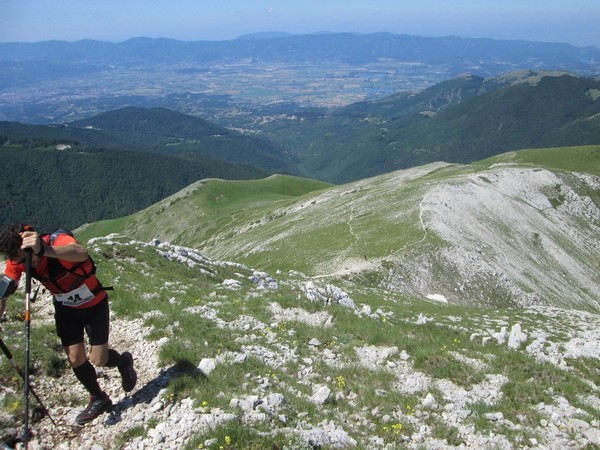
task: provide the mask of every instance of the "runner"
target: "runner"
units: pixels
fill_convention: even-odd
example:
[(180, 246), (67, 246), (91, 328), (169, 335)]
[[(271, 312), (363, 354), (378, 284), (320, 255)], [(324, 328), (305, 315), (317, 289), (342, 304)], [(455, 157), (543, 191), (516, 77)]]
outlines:
[[(107, 292), (95, 275), (96, 268), (86, 249), (80, 245), (69, 231), (58, 230), (50, 234), (41, 235), (28, 225), (11, 225), (0, 232), (0, 250), (7, 258), (4, 276), (0, 281), (0, 318), (5, 313), (7, 297), (16, 290), (19, 280), (26, 269), (25, 264), (26, 251), (31, 251), (32, 276), (43, 284), (53, 295), (56, 329), (75, 376), (90, 394), (88, 406), (76, 417), (76, 423), (84, 425), (112, 408), (112, 401), (99, 385), (94, 366), (117, 367), (122, 377), (122, 386), (125, 392), (132, 392), (138, 379), (130, 352), (119, 353), (109, 347), (109, 304)], [(89, 359), (84, 340), (84, 329), (89, 341)]]

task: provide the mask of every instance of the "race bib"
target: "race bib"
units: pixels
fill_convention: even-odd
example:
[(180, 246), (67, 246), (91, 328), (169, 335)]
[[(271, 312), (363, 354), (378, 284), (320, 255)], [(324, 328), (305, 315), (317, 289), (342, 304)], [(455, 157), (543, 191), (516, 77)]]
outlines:
[(66, 306), (79, 306), (84, 304), (93, 300), (95, 296), (90, 290), (85, 283), (78, 288), (66, 293), (58, 294), (54, 294), (54, 298), (59, 302)]

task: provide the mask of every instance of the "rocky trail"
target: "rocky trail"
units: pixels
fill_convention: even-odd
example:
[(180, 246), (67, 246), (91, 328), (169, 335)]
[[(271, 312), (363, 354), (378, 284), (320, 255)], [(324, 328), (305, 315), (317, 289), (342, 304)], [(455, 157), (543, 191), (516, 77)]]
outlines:
[[(414, 369), (411, 354), (394, 347), (363, 346), (353, 349), (361, 366), (391, 374), (397, 379), (396, 388), (399, 392), (416, 395), (421, 399), (415, 410), (396, 417), (379, 417), (380, 411), (359, 409), (351, 416), (337, 415), (337, 419), (314, 423), (306, 413), (300, 412), (294, 426), (288, 426), (282, 410), (294, 388), (264, 379), (244, 397), (230, 399), (231, 411), (206, 407), (188, 399), (172, 402), (165, 389), (175, 374), (174, 367), (160, 367), (157, 357), (159, 348), (168, 338), (155, 341), (146, 340), (149, 329), (142, 325), (143, 320), (113, 320), (112, 342), (115, 349), (132, 351), (139, 379), (136, 389), (129, 395), (122, 393), (118, 371), (109, 369), (98, 371), (101, 384), (114, 401), (113, 411), (82, 427), (74, 425), (74, 418), (81, 408), (61, 406), (54, 401), (48, 407), (58, 426), (54, 427), (47, 418), (32, 425), (33, 437), (29, 444), (30, 449), (92, 450), (123, 449), (182, 449), (192, 436), (226, 421), (239, 420), (250, 426), (266, 421), (272, 424), (272, 432), (299, 436), (306, 447), (291, 446), (287, 448), (449, 449), (454, 448), (534, 449), (597, 448), (600, 444), (600, 417), (591, 417), (558, 395), (553, 404), (540, 404), (535, 406), (544, 419), (534, 428), (526, 431), (517, 417), (505, 417), (499, 412), (486, 414), (486, 419), (500, 428), (532, 436), (516, 447), (503, 433), (479, 434), (468, 420), (473, 413), (472, 406), (482, 402), (493, 406), (502, 396), (502, 388), (509, 380), (504, 374), (488, 374), (484, 381), (466, 389), (444, 379), (434, 379)], [(600, 316), (582, 312), (567, 312), (557, 308), (534, 307), (522, 311), (523, 323), (510, 323), (508, 317), (492, 317), (471, 328), (471, 339), (502, 344), (568, 370), (565, 357), (597, 357), (600, 349)], [(198, 361), (198, 370), (210, 379), (211, 370), (218, 364), (240, 364), (250, 356), (258, 357), (273, 367), (281, 367), (296, 359), (298, 348), (291, 343), (280, 343), (269, 325), (247, 315), (229, 323), (221, 319), (217, 302), (188, 309), (190, 313), (212, 318), (218, 326), (255, 333), (261, 330), (273, 346), (269, 348), (247, 344), (240, 353), (225, 353)], [(318, 365), (339, 366), (345, 364), (342, 356), (325, 348), (317, 338), (301, 344), (310, 348), (313, 356), (303, 360), (298, 375), (301, 383), (313, 386), (310, 401), (327, 410), (336, 410), (332, 399), (352, 403), (361, 392), (340, 393), (318, 375)], [(382, 311), (372, 312), (366, 304), (358, 306), (342, 291), (331, 285), (321, 287), (308, 280), (302, 288), (307, 301), (323, 301), (327, 298), (354, 310), (358, 320), (385, 315)], [(42, 399), (79, 397), (84, 404), (86, 395), (69, 372), (59, 379), (40, 378), (33, 381)], [(333, 318), (326, 310), (311, 313), (301, 308), (283, 308), (274, 303), (269, 306), (274, 324), (293, 320), (321, 326), (332, 326)], [(411, 423), (415, 432), (404, 437), (402, 444), (388, 442), (374, 426), (370, 436), (354, 436), (354, 424), (368, 428), (375, 418), (394, 424), (400, 418)], [(462, 445), (451, 445), (443, 438), (431, 436), (431, 420), (444, 422), (459, 430)], [(600, 412), (600, 387), (590, 378), (594, 393), (584, 400)], [(486, 365), (485, 359), (470, 358), (454, 351), (454, 357), (478, 369)], [(37, 320), (51, 320), (51, 311), (46, 307), (35, 312)], [(556, 329), (568, 334), (563, 342), (550, 341)], [(437, 319), (421, 315), (410, 320), (424, 325)], [(545, 318), (534, 328), (527, 324), (529, 316)], [(146, 432), (136, 437), (129, 434), (135, 427)], [(460, 319), (449, 317), (448, 323), (461, 327)], [(219, 448), (214, 442), (206, 441), (203, 448)]]

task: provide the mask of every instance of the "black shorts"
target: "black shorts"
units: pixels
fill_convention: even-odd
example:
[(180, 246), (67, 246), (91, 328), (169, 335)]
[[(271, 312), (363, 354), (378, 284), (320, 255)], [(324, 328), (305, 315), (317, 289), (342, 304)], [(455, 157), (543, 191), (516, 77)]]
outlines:
[(108, 342), (109, 334), (109, 303), (107, 297), (99, 303), (89, 308), (78, 309), (67, 307), (54, 301), (56, 330), (63, 347), (67, 347), (79, 343), (84, 342), (84, 330), (88, 337), (90, 345), (101, 345)]

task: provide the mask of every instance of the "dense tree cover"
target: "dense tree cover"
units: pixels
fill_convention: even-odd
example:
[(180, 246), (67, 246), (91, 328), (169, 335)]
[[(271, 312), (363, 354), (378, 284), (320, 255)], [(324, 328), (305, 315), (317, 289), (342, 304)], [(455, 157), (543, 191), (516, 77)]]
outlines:
[(357, 103), (338, 110), (323, 119), (292, 124), (273, 124), (264, 128), (264, 133), (296, 155), (305, 174), (326, 181), (340, 183), (436, 161), (468, 163), (508, 151), (530, 148), (600, 144), (600, 80), (564, 74), (560, 76), (535, 76), (517, 83), (511, 80), (503, 84), (497, 79), (488, 81), (478, 77), (465, 77), (438, 85), (416, 94), (399, 94), (379, 101)]
[(162, 108), (129, 107), (107, 112), (87, 119), (59, 125), (29, 125), (12, 122), (0, 122), (0, 135), (35, 137), (42, 138), (49, 142), (75, 142), (92, 147), (121, 149), (181, 156), (194, 159), (209, 156), (215, 159), (232, 163), (249, 165), (274, 172), (289, 174), (298, 174), (294, 160), (279, 147), (271, 142), (251, 136), (247, 136), (196, 117)]
[(83, 129), (91, 131), (83, 142), (89, 144), (192, 157), (196, 155), (207, 155), (227, 162), (245, 164), (282, 173), (297, 174), (293, 160), (272, 142), (241, 134), (197, 117), (162, 108), (127, 107), (68, 124), (68, 128)]
[(75, 145), (68, 149), (57, 150), (54, 143), (40, 138), (5, 138), (1, 140), (0, 155), (6, 172), (0, 187), (0, 226), (15, 222), (27, 222), (37, 225), (39, 229), (46, 230), (57, 227), (73, 228), (88, 222), (123, 216), (140, 210), (174, 193), (197, 180), (206, 178), (251, 179), (264, 177), (268, 173), (251, 167), (235, 165), (199, 157), (192, 161), (169, 156), (97, 148)]

